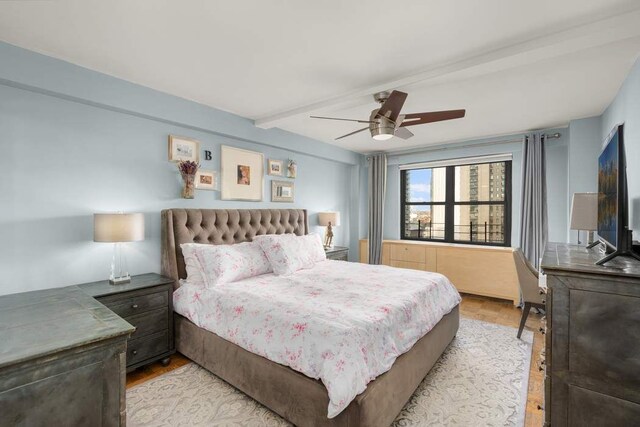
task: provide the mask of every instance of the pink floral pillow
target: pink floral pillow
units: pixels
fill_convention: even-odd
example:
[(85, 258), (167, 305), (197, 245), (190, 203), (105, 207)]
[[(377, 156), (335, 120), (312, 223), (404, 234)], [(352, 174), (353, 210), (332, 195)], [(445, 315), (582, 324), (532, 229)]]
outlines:
[(254, 241), (260, 244), (273, 269), (273, 272), (278, 275), (288, 275), (302, 269), (308, 269), (313, 267), (316, 261), (320, 259), (320, 253), (315, 250), (310, 250), (314, 245), (312, 239), (318, 239), (304, 236), (304, 238), (291, 234), (282, 234), (280, 235), (263, 235), (254, 237)]
[(191, 247), (200, 267), (200, 271), (204, 280), (206, 286), (210, 288), (218, 284), (235, 282), (246, 278), (260, 275), (272, 272), (271, 266), (259, 244), (250, 242), (229, 245), (187, 244), (181, 245), (184, 254), (185, 247)]

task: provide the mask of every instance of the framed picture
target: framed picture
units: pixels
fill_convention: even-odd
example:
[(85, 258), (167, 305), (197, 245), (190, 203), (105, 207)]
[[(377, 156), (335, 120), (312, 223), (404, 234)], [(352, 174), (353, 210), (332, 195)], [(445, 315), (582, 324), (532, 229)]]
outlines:
[(277, 160), (269, 159), (268, 162), (268, 175), (277, 176), (282, 176), (283, 174), (283, 169), (284, 165), (282, 160)]
[(221, 148), (221, 200), (235, 200), (262, 201), (263, 193), (264, 157), (262, 153), (240, 149), (223, 145)]
[(196, 174), (195, 181), (195, 188), (202, 190), (217, 190), (217, 173), (214, 171), (202, 170), (198, 170)]
[(172, 135), (169, 135), (168, 153), (169, 161), (177, 162), (180, 161), (192, 161), (199, 163), (200, 158), (199, 154), (200, 148), (200, 142), (194, 139)]
[(271, 202), (294, 202), (294, 183), (289, 181), (272, 181), (271, 196)]
[(287, 170), (287, 177), (290, 178), (296, 178), (297, 172), (297, 165), (295, 161), (290, 159), (289, 161), (288, 159)]

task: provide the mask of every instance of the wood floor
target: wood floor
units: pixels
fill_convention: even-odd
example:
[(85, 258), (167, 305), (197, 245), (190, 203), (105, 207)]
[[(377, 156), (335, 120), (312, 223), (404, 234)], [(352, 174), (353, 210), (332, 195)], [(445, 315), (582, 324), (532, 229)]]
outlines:
[[(530, 371), (526, 413), (525, 427), (540, 427), (543, 423), (543, 412), (538, 409), (538, 405), (542, 405), (543, 393), (543, 374), (538, 368), (538, 361), (540, 352), (544, 345), (544, 337), (539, 331), (541, 315), (531, 313), (527, 321), (526, 329), (534, 332), (534, 344)], [(506, 301), (469, 295), (463, 295), (460, 312), (462, 316), (517, 328), (520, 322), (521, 310), (514, 307), (510, 301)], [(127, 375), (127, 388), (136, 385), (189, 363), (189, 359), (180, 354), (172, 355), (171, 363), (165, 367), (158, 362), (139, 369)]]

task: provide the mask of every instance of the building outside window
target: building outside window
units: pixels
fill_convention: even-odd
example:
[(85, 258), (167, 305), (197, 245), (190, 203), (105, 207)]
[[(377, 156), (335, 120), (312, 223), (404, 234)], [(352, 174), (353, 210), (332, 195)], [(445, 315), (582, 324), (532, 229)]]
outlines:
[(458, 164), (447, 164), (442, 166), (409, 168), (401, 171), (401, 218), (401, 238), (405, 239), (510, 246), (511, 218), (511, 160), (480, 163)]

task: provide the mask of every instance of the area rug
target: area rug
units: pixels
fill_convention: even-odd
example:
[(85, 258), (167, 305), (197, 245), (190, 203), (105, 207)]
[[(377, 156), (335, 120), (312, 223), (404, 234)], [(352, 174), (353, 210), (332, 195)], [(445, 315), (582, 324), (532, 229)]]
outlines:
[[(394, 422), (393, 427), (408, 426), (522, 426), (524, 422), (533, 334), (529, 331), (524, 331), (522, 341), (516, 338), (516, 329), (481, 321), (462, 318), (458, 334), (449, 347), (424, 380)], [(192, 363), (127, 390), (127, 424), (132, 426), (291, 426), (288, 422), (196, 364)]]

